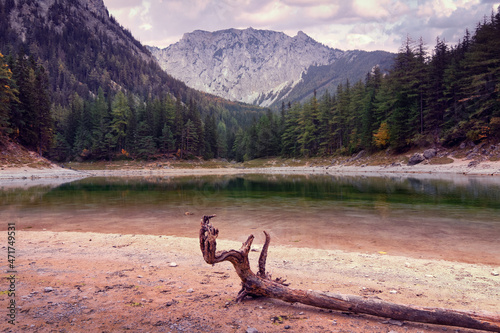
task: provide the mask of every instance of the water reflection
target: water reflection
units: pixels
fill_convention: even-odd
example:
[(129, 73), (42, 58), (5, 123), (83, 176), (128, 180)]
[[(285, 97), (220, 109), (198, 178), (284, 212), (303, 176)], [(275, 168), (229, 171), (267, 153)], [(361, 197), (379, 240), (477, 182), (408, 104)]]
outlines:
[(243, 240), (251, 233), (262, 230), (270, 231), (275, 243), (291, 245), (364, 251), (382, 251), (408, 255), (438, 257), (456, 260), (500, 263), (500, 246), (497, 241), (500, 236), (500, 183), (497, 178), (456, 176), (445, 179), (431, 176), (393, 177), (339, 176), (314, 176), (247, 175), (239, 176), (167, 177), (141, 178), (90, 178), (60, 185), (56, 187), (41, 186), (24, 189), (9, 188), (0, 191), (1, 220), (16, 220), (19, 228), (40, 230), (162, 234), (197, 237), (199, 219), (203, 215), (216, 213), (219, 217), (214, 221), (225, 239)]

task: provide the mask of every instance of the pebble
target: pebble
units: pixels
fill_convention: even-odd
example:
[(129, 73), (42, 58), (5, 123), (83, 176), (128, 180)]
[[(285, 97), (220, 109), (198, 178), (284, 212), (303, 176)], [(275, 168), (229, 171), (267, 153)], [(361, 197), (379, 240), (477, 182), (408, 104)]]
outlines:
[(283, 328), (285, 329), (289, 329), (292, 327), (289, 325), (287, 325)]
[(391, 319), (390, 319), (386, 321), (381, 322), (384, 324), (388, 324), (392, 325), (401, 326), (403, 325), (403, 322), (397, 320)]
[(186, 292), (188, 293), (192, 293), (195, 291), (191, 288), (189, 288), (189, 290), (188, 288)]
[(260, 332), (256, 329), (252, 327), (249, 327), (246, 331), (246, 333), (258, 333)]
[(500, 275), (499, 272), (495, 271), (493, 271), (492, 270), (491, 275), (495, 276), (499, 276)]
[(44, 292), (52, 292), (54, 289), (51, 287), (45, 287), (44, 290)]
[(177, 263), (173, 262), (172, 261), (169, 265), (169, 267), (177, 267), (178, 266)]
[(142, 275), (138, 275), (137, 278), (143, 278), (143, 276)]
[(397, 290), (390, 290), (390, 292), (388, 293), (393, 294), (397, 294), (398, 293)]

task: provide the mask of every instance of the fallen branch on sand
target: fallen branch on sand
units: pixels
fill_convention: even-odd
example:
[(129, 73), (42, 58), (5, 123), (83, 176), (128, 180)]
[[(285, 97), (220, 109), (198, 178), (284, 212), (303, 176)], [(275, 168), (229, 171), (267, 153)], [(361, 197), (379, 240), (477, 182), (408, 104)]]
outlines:
[(215, 215), (202, 217), (199, 237), (201, 250), (205, 261), (209, 264), (214, 264), (225, 261), (231, 262), (242, 282), (242, 288), (236, 299), (239, 303), (245, 296), (261, 296), (273, 298), (292, 303), (296, 302), (317, 307), (335, 310), (366, 314), (399, 320), (468, 328), (496, 332), (500, 332), (500, 314), (446, 309), (440, 308), (424, 308), (398, 304), (387, 302), (377, 298), (368, 298), (359, 296), (317, 292), (289, 288), (284, 279), (278, 278), (273, 280), (266, 272), (265, 267), (270, 239), (269, 234), (264, 231), (266, 239), (259, 258), (259, 270), (256, 274), (251, 271), (248, 256), (254, 236), (250, 235), (239, 250), (220, 251), (216, 252), (216, 240), (218, 236), (218, 229), (214, 228), (210, 221)]

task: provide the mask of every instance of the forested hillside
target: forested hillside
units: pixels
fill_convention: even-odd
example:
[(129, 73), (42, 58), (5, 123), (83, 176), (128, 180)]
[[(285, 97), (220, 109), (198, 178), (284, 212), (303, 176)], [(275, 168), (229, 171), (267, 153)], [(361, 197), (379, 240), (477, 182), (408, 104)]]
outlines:
[(109, 15), (101, 0), (17, 0), (0, 0), (0, 29), (2, 33), (0, 43), (2, 74), (0, 124), (2, 133), (25, 146), (55, 160), (147, 157), (166, 153), (182, 155), (225, 156), (237, 130), (248, 125), (251, 118), (262, 112), (259, 108), (231, 102), (190, 89), (183, 83), (171, 77), (161, 69), (148, 51)]
[(307, 103), (282, 105), (281, 115), (269, 114), (263, 116), (246, 131), (238, 134), (236, 144), (240, 159), (250, 159), (271, 155), (294, 156), (311, 156), (336, 153), (352, 154), (364, 150), (371, 152), (388, 149), (396, 153), (405, 151), (413, 147), (440, 146), (454, 146), (468, 141), (476, 143), (489, 140), (493, 142), (500, 140), (500, 7), (498, 12), (477, 25), (476, 31), (472, 35), (467, 31), (462, 41), (453, 47), (448, 47), (444, 41), (438, 39), (433, 49), (429, 52), (421, 41), (415, 42), (408, 38), (396, 56), (394, 64), (388, 75), (383, 75), (378, 68), (368, 74), (364, 81), (344, 83), (338, 86), (336, 91), (312, 98)]

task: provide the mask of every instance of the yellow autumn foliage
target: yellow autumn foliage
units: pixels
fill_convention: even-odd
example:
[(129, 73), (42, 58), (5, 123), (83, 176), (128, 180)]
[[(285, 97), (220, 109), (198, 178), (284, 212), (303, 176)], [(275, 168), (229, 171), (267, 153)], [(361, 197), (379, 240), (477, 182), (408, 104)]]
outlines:
[(389, 128), (387, 122), (383, 122), (380, 126), (376, 133), (373, 134), (375, 144), (378, 148), (382, 148), (388, 145), (390, 137), (389, 132)]

